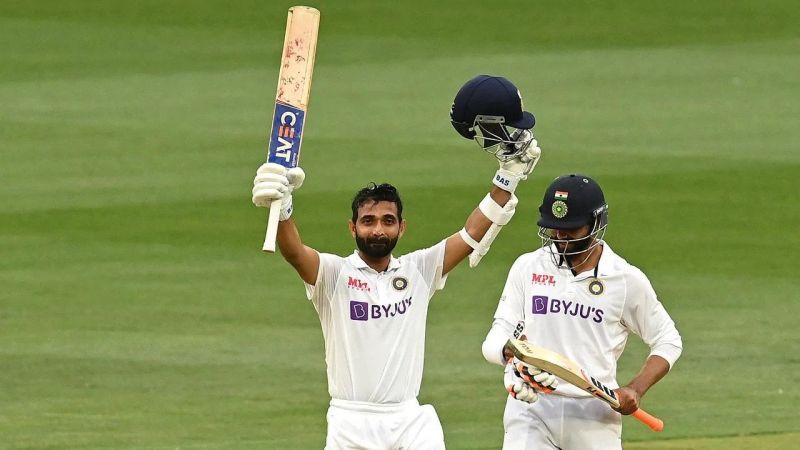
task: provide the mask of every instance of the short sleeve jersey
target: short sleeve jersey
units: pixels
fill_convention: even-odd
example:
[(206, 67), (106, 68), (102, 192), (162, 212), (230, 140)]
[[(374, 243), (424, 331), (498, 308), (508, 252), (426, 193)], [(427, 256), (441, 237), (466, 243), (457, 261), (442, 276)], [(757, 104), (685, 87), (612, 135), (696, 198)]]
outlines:
[(416, 398), (421, 384), (424, 359), (425, 334), (428, 305), (433, 294), (445, 286), (446, 276), (442, 276), (445, 246), (445, 240), (437, 245), (410, 253), (397, 258), (391, 257), (388, 269), (379, 273), (369, 267), (356, 252), (346, 258), (330, 254), (320, 254), (320, 269), (314, 286), (306, 284), (307, 296), (312, 302), (319, 316), (325, 342), (328, 384), (331, 397), (337, 399), (378, 403), (396, 403)]
[[(672, 320), (658, 299), (647, 277), (638, 269), (613, 252), (607, 243), (603, 243), (603, 252), (597, 267), (597, 278), (594, 270), (575, 275), (566, 267), (556, 267), (548, 251), (543, 249), (521, 255), (512, 266), (495, 315), (495, 319), (502, 319), (515, 326), (521, 325), (528, 340), (539, 346), (555, 351), (580, 364), (586, 371), (611, 388), (618, 387), (616, 378), (617, 360), (623, 351), (630, 331), (639, 336), (651, 349), (651, 354), (658, 354), (663, 351), (663, 356), (672, 363), (674, 358), (666, 347), (682, 348), (681, 338)], [(556, 392), (563, 395), (584, 396), (588, 394), (562, 381)]]

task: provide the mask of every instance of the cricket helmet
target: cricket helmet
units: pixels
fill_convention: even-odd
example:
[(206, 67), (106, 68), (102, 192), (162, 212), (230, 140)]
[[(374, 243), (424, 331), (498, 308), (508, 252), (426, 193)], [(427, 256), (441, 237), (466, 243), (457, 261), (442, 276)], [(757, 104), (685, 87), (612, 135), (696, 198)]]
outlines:
[(535, 124), (535, 117), (530, 112), (524, 111), (521, 93), (513, 83), (504, 77), (485, 75), (480, 75), (473, 78), (463, 85), (456, 95), (450, 111), (451, 123), (457, 132), (465, 138), (474, 140), (485, 150), (504, 162), (524, 153), (533, 137), (530, 132), (524, 133), (522, 131), (532, 129)]
[[(591, 250), (599, 244), (605, 233), (608, 222), (608, 206), (605, 200), (603, 192), (598, 183), (588, 176), (576, 174), (571, 174), (558, 177), (550, 184), (546, 190), (539, 210), (540, 216), (537, 222), (539, 229), (539, 235), (542, 240), (542, 247), (549, 250), (557, 266), (559, 266), (570, 257)], [(586, 237), (574, 239), (559, 239), (554, 230), (574, 230), (587, 225), (591, 226), (589, 233)], [(561, 251), (554, 243), (562, 246)], [(573, 251), (567, 249), (572, 247)]]

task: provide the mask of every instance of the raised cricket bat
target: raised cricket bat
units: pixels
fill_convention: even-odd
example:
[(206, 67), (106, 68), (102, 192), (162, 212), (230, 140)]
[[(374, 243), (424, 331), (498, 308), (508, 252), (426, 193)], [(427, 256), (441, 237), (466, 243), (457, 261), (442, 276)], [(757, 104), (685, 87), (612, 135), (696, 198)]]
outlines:
[[(269, 143), (267, 162), (280, 164), (288, 168), (293, 168), (298, 165), (306, 113), (308, 105), (316, 50), (320, 13), (317, 9), (304, 6), (294, 6), (289, 9), (277, 89), (275, 106)], [(276, 248), (276, 238), (280, 212), (280, 199), (271, 203), (265, 240), (262, 249), (268, 252), (274, 252)]]
[[(526, 363), (551, 373), (571, 384), (599, 398), (615, 408), (619, 408), (619, 403), (614, 391), (589, 375), (573, 361), (555, 352), (533, 345), (529, 342), (516, 339), (510, 339), (507, 344), (517, 358)], [(638, 409), (631, 415), (646, 425), (652, 430), (657, 432), (662, 431), (664, 425), (662, 420), (649, 414), (642, 409)]]

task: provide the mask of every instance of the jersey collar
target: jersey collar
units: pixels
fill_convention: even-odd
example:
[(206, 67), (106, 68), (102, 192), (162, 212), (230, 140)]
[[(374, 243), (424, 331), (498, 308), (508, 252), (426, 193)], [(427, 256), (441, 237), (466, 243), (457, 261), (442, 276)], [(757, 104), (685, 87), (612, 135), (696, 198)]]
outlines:
[(614, 265), (613, 261), (616, 257), (616, 255), (605, 241), (601, 240), (599, 245), (602, 245), (603, 249), (601, 256), (596, 267), (578, 274), (573, 279), (573, 281), (581, 281), (590, 278), (598, 278), (610, 276), (614, 273)]
[[(357, 250), (355, 250), (354, 253), (346, 258), (350, 264), (354, 267), (358, 269), (365, 269), (372, 272), (379, 273), (371, 268), (359, 255)], [(396, 258), (392, 255), (390, 255), (390, 260), (386, 272), (392, 271), (398, 269), (400, 266), (400, 260)]]

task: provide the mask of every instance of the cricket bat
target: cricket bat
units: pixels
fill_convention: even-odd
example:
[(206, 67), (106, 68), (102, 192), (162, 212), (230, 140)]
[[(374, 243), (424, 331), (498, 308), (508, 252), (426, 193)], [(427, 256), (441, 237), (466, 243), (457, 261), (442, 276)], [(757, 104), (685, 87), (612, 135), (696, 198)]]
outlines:
[[(289, 9), (281, 62), (267, 158), (267, 162), (280, 164), (287, 168), (293, 168), (298, 166), (301, 145), (310, 93), (317, 41), (320, 13), (317, 9), (304, 6), (294, 6)], [(276, 248), (276, 238), (280, 212), (281, 200), (276, 200), (271, 203), (263, 251), (274, 252)]]
[[(533, 345), (529, 342), (510, 338), (508, 345), (517, 358), (526, 363), (553, 374), (567, 382), (599, 398), (615, 408), (619, 408), (619, 403), (614, 391), (589, 375), (573, 361), (555, 352)], [(662, 420), (649, 414), (642, 409), (638, 409), (631, 415), (646, 425), (652, 430), (657, 432), (662, 431), (664, 425)]]

